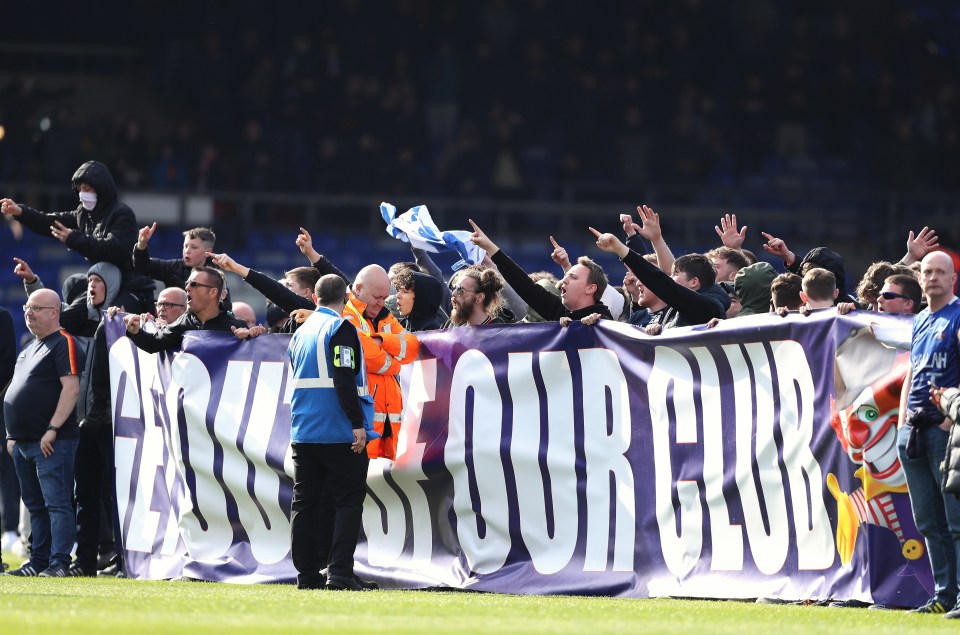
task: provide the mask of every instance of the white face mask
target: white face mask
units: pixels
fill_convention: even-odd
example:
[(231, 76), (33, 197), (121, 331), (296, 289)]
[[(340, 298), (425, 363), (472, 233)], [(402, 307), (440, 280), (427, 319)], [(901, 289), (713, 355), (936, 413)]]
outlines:
[(94, 192), (85, 192), (81, 191), (79, 194), (79, 198), (82, 205), (84, 209), (89, 210), (93, 210), (97, 203), (97, 194)]

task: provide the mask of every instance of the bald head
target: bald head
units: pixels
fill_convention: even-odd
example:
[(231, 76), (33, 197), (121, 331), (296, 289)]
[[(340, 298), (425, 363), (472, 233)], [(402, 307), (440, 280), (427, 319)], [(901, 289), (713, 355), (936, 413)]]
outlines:
[(364, 315), (369, 318), (376, 318), (382, 309), (390, 291), (390, 281), (385, 270), (380, 265), (369, 265), (360, 270), (353, 285), (353, 294), (357, 299), (366, 304)]
[(168, 287), (160, 292), (156, 305), (156, 317), (159, 325), (171, 324), (178, 319), (186, 312), (188, 297), (186, 291), (181, 288), (175, 287)]
[(251, 328), (256, 325), (256, 315), (254, 310), (248, 303), (237, 301), (232, 303), (232, 306), (231, 310), (236, 317), (243, 321)]
[(28, 298), (24, 315), (26, 326), (37, 339), (42, 339), (55, 332), (60, 330), (59, 319), (61, 307), (60, 297), (55, 291), (48, 289), (41, 289), (32, 293)]
[(946, 253), (937, 251), (927, 254), (921, 262), (920, 274), (919, 279), (921, 287), (931, 311), (935, 312), (947, 304), (952, 298), (957, 279), (952, 259)]

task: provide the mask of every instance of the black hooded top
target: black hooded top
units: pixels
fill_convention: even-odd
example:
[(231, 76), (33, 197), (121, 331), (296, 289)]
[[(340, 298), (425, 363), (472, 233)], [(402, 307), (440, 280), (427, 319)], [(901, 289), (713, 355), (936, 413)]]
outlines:
[(93, 210), (87, 210), (80, 204), (76, 210), (54, 213), (45, 213), (21, 204), (22, 214), (16, 217), (25, 227), (42, 236), (51, 237), (50, 228), (56, 220), (72, 230), (65, 242), (66, 246), (84, 256), (90, 264), (108, 262), (117, 266), (123, 274), (123, 286), (128, 289), (152, 289), (153, 283), (148, 277), (134, 273), (132, 264), (131, 251), (137, 241), (138, 229), (135, 215), (128, 206), (118, 201), (117, 189), (112, 176), (105, 165), (96, 161), (88, 161), (80, 166), (74, 174), (71, 183), (74, 190), (78, 192), (81, 184), (87, 184), (97, 192), (97, 203)]
[(441, 327), (437, 320), (437, 313), (444, 296), (442, 284), (429, 275), (413, 271), (414, 285), (414, 303), (410, 314), (406, 316), (401, 316), (398, 321), (406, 330), (411, 332), (440, 329)]
[(839, 291), (835, 304), (842, 302), (855, 302), (847, 293), (844, 260), (840, 255), (826, 247), (821, 246), (810, 250), (802, 260), (795, 260), (793, 264), (786, 267), (788, 271), (799, 275), (804, 264), (811, 261), (815, 266), (823, 268), (834, 274), (836, 281), (836, 286)]

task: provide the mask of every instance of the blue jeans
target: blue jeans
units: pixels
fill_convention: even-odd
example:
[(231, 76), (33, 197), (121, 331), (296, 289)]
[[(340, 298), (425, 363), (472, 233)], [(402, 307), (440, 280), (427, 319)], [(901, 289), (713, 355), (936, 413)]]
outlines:
[(951, 495), (944, 496), (941, 489), (940, 465), (946, 454), (948, 433), (935, 426), (918, 430), (922, 447), (920, 458), (908, 458), (905, 454), (911, 426), (904, 426), (898, 432), (898, 452), (906, 477), (915, 524), (925, 540), (935, 584), (936, 599), (949, 609), (958, 603), (958, 563), (960, 559), (960, 500)]
[(76, 519), (72, 504), (74, 481), (74, 458), (78, 442), (74, 440), (57, 440), (53, 442), (54, 453), (47, 458), (42, 455), (39, 441), (18, 441), (15, 445), (13, 455), (15, 468), (20, 482), (21, 497), (31, 516), (32, 544), (30, 562), (38, 571), (51, 566), (69, 566), (71, 561), (71, 551), (76, 540)]

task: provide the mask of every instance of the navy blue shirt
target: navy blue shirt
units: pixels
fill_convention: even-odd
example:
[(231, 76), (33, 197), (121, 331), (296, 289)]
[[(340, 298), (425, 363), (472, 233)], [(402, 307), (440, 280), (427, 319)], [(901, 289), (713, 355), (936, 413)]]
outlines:
[(939, 423), (944, 418), (931, 401), (929, 391), (932, 385), (943, 387), (957, 387), (960, 383), (960, 343), (957, 338), (960, 333), (960, 300), (954, 298), (950, 303), (934, 313), (928, 307), (918, 314), (914, 321), (910, 360), (913, 373), (907, 404), (908, 423), (910, 412), (920, 410), (929, 418), (928, 423)]
[[(39, 440), (44, 434), (56, 410), (63, 388), (61, 378), (70, 375), (79, 376), (84, 364), (84, 354), (82, 349), (71, 335), (62, 330), (41, 339), (35, 339), (24, 347), (17, 359), (14, 375), (4, 398), (3, 409), (8, 439), (25, 440)], [(74, 410), (57, 432), (57, 439), (78, 439), (79, 429)]]

